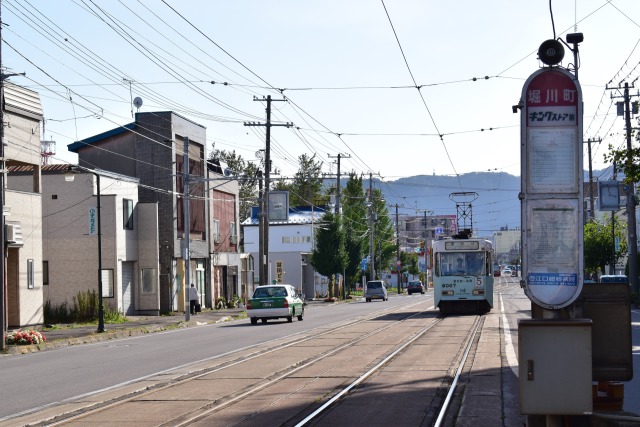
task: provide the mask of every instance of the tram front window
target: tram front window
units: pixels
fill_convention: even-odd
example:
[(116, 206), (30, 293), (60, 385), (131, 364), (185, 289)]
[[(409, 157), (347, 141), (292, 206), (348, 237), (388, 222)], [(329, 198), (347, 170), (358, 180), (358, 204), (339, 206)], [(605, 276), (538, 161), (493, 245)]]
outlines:
[(465, 276), (469, 275), (478, 276), (486, 275), (485, 269), (484, 254), (482, 253), (460, 253), (450, 252), (450, 253), (441, 253), (440, 271), (440, 275), (452, 275)]

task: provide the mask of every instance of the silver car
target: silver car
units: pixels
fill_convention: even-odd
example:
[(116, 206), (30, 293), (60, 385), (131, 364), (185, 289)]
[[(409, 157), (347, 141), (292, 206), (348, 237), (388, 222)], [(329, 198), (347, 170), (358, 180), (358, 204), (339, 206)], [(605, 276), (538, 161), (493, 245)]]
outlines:
[(373, 299), (381, 299), (384, 301), (388, 301), (388, 295), (386, 285), (383, 281), (379, 280), (373, 281), (368, 281), (366, 286), (365, 297), (366, 302), (370, 302)]

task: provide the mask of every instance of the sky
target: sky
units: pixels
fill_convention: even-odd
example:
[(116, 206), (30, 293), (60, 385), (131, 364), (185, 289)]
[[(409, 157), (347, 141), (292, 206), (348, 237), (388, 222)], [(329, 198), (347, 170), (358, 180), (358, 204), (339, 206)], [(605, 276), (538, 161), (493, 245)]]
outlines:
[[(520, 116), (512, 112), (527, 78), (541, 67), (536, 51), (543, 41), (578, 31), (585, 35), (579, 47), (579, 79), (582, 86), (584, 106), (584, 139), (602, 138), (593, 145), (592, 165), (596, 171), (608, 166), (603, 159), (609, 144), (618, 147), (625, 144), (623, 119), (615, 114), (616, 90), (607, 90), (640, 77), (640, 0), (476, 1), (376, 0), (226, 0), (1, 0), (2, 34), (2, 65), (5, 73), (27, 73), (8, 80), (40, 93), (45, 118), (42, 139), (56, 141), (56, 151), (49, 163), (77, 162), (77, 156), (67, 151), (68, 144), (132, 122), (132, 112), (173, 111), (207, 128), (207, 149), (234, 150), (246, 160), (257, 161), (257, 151), (265, 148), (265, 128), (244, 123), (266, 121), (264, 97), (272, 96), (272, 121), (282, 126), (271, 127), (272, 165), (285, 177), (296, 173), (300, 154), (315, 155), (327, 173), (336, 173), (336, 156), (341, 155), (341, 172), (371, 173), (383, 182), (414, 175), (452, 175), (490, 171), (520, 175)], [(562, 66), (573, 68), (574, 56), (566, 46)], [(143, 100), (139, 110), (131, 104), (136, 96)]]

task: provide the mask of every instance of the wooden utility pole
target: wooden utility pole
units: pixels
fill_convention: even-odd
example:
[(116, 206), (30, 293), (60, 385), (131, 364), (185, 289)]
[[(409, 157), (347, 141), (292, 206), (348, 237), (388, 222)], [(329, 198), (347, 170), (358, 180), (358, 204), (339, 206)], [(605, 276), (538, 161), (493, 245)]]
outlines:
[[(629, 180), (626, 186), (627, 200), (626, 206), (627, 214), (627, 231), (628, 249), (629, 279), (632, 292), (639, 293), (638, 266), (637, 238), (636, 229), (635, 194), (633, 181)], [(626, 130), (627, 153), (626, 164), (629, 171), (631, 169), (633, 160), (632, 150), (631, 121), (631, 110), (629, 89), (634, 87), (625, 82), (622, 96), (612, 96), (612, 98), (622, 98), (624, 105), (625, 126)], [(620, 90), (620, 85), (616, 88), (605, 88), (611, 90)]]
[(271, 127), (278, 126), (291, 127), (294, 123), (281, 123), (275, 124), (271, 123), (271, 103), (274, 101), (286, 101), (286, 99), (272, 99), (270, 95), (265, 98), (260, 98), (254, 97), (254, 101), (266, 102), (266, 123), (252, 122), (245, 122), (244, 126), (266, 126), (265, 160), (264, 165), (264, 187), (261, 214), (263, 218), (263, 234), (260, 234), (260, 238), (263, 239), (262, 245), (263, 251), (262, 258), (258, 261), (261, 263), (259, 268), (261, 285), (268, 284), (269, 274), (269, 206), (270, 172), (271, 168), (270, 151), (270, 137)]
[(333, 156), (328, 153), (328, 158), (337, 158), (337, 170), (336, 193), (336, 201), (335, 210), (336, 216), (340, 215), (341, 190), (341, 158), (348, 158), (352, 157), (348, 154), (340, 154), (340, 152), (337, 156)]
[(590, 199), (590, 214), (589, 216), (591, 221), (593, 221), (595, 217), (595, 213), (594, 200), (595, 196), (594, 191), (593, 177), (592, 166), (592, 156), (591, 143), (594, 142), (600, 143), (602, 138), (592, 139), (591, 138), (583, 142), (588, 144), (588, 151), (589, 173), (589, 181), (590, 185), (589, 189)]
[(374, 235), (373, 198), (372, 179), (372, 175), (370, 172), (369, 177), (369, 264), (370, 276), (369, 280), (375, 280), (374, 255)]

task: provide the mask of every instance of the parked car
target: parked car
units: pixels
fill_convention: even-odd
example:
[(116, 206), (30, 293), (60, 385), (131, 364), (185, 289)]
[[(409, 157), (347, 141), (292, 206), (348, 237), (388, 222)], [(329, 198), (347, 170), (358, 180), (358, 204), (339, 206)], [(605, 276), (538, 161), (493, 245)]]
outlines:
[(366, 286), (365, 297), (366, 302), (370, 302), (374, 299), (381, 299), (384, 301), (388, 301), (388, 293), (386, 288), (386, 284), (380, 280), (374, 281), (368, 281)]
[(410, 296), (414, 293), (418, 292), (422, 294), (426, 293), (425, 292), (425, 288), (421, 281), (419, 280), (413, 280), (408, 282), (407, 287), (407, 291)]
[(257, 287), (248, 302), (246, 307), (247, 315), (250, 319), (252, 325), (256, 325), (259, 319), (264, 323), (269, 319), (286, 318), (288, 322), (292, 322), (293, 318), (297, 316), (298, 321), (302, 321), (304, 314), (304, 301), (292, 285), (284, 285), (269, 285)]
[(628, 277), (625, 275), (602, 275), (600, 278), (600, 283), (629, 283)]

